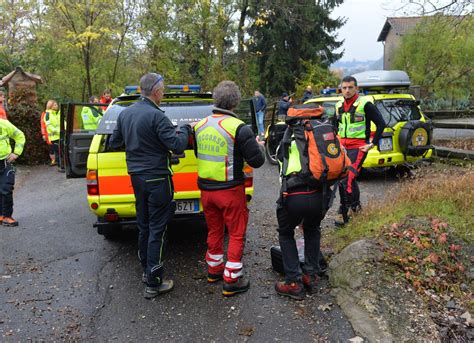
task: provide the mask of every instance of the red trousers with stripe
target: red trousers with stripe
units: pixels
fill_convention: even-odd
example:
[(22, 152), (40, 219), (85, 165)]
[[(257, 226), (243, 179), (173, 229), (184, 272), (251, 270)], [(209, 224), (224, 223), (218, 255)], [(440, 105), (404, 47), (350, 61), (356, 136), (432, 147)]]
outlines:
[[(208, 229), (206, 261), (208, 265), (208, 272), (212, 274), (219, 275), (223, 274), (224, 281), (229, 283), (236, 282), (242, 274), (242, 265), (241, 261), (243, 253), (248, 220), (249, 215), (246, 201), (245, 188), (243, 184), (229, 189), (209, 191), (205, 190), (201, 190), (201, 198)], [(227, 228), (229, 237), (227, 253), (227, 262), (224, 267), (224, 235), (225, 227)]]

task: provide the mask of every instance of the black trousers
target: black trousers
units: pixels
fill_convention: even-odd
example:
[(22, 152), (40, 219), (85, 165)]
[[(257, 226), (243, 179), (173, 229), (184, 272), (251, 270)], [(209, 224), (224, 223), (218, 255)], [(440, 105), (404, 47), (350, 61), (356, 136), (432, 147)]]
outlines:
[(173, 215), (175, 210), (175, 205), (173, 201), (173, 185), (170, 175), (131, 175), (131, 179), (136, 201), (136, 207), (137, 223), (139, 230), (138, 246), (139, 248), (139, 258), (144, 271), (146, 272), (148, 286), (159, 286), (163, 279), (164, 268), (163, 265), (163, 253), (165, 237), (167, 226)]
[(347, 152), (348, 156), (351, 160), (352, 166), (347, 177), (341, 180), (339, 191), (341, 202), (345, 203), (347, 209), (351, 208), (356, 211), (360, 206), (360, 191), (357, 179), (359, 173), (362, 168), (362, 165), (366, 158), (368, 152), (363, 152), (358, 149), (348, 149)]
[(56, 141), (51, 141), (51, 144), (50, 153), (54, 154), (55, 158), (55, 160), (59, 169), (64, 168), (61, 157), (62, 158), (59, 147), (59, 140), (54, 140)]
[(320, 269), (319, 265), (320, 243), (321, 232), (320, 227), (323, 202), (323, 198), (321, 192), (316, 192), (309, 194), (305, 194), (291, 195), (285, 198), (277, 209), (278, 230), (279, 236), (279, 242), (282, 253), (283, 265), (285, 273), (285, 278), (287, 282), (301, 281), (302, 271), (300, 265), (296, 243), (294, 236), (294, 228), (303, 221), (304, 238), (305, 242), (304, 251), (305, 259), (304, 268), (304, 272), (310, 275), (316, 275)]
[(15, 169), (13, 165), (9, 163), (4, 160), (0, 160), (0, 215), (7, 217), (11, 217), (13, 212), (13, 194), (15, 179)]

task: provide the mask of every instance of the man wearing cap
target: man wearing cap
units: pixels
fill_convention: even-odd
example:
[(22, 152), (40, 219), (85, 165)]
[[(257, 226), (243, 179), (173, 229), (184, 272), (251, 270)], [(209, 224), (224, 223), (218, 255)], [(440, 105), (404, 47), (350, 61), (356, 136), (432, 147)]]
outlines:
[(278, 112), (277, 114), (280, 119), (280, 117), (285, 117), (290, 106), (292, 101), (286, 92), (284, 92), (279, 102), (278, 103)]
[(144, 296), (148, 299), (153, 298), (160, 294), (170, 291), (174, 286), (173, 281), (164, 279), (163, 257), (162, 252), (167, 225), (175, 211), (173, 199), (174, 190), (171, 175), (169, 156), (170, 151), (180, 155), (186, 149), (189, 137), (192, 133), (191, 127), (187, 124), (176, 130), (170, 120), (158, 106), (164, 94), (164, 80), (161, 75), (154, 73), (149, 73), (140, 78), (141, 99), (121, 112), (117, 120), (117, 124), (110, 141), (112, 148), (119, 148), (125, 145), (127, 168), (130, 175), (136, 200), (136, 212), (139, 231), (138, 245), (139, 249), (139, 258), (144, 271), (142, 279), (147, 284)]

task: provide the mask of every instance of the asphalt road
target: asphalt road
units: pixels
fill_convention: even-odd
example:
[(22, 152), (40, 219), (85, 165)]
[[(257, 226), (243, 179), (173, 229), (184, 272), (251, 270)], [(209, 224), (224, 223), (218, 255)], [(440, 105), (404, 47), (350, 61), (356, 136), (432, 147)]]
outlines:
[[(208, 285), (206, 281), (206, 267), (204, 261), (206, 231), (203, 223), (185, 222), (173, 225), (169, 231), (166, 266), (168, 275), (175, 280), (175, 290), (151, 301), (143, 298), (144, 287), (140, 280), (141, 272), (137, 257), (136, 234), (133, 230), (126, 231), (117, 241), (109, 241), (98, 235), (92, 225), (95, 219), (87, 208), (85, 181), (81, 179), (66, 180), (64, 175), (49, 167), (20, 167), (17, 176), (14, 217), (20, 222), (19, 228), (0, 227), (0, 341), (110, 341), (126, 342), (145, 341), (269, 342), (274, 341), (297, 342), (332, 341), (346, 341), (355, 336), (349, 323), (330, 295), (327, 279), (322, 279), (317, 293), (299, 302), (276, 295), (272, 285), (282, 277), (271, 270), (270, 247), (277, 242), (275, 204), (279, 185), (275, 167), (265, 164), (255, 175), (255, 196), (250, 207), (251, 211), (243, 266), (251, 282), (251, 289), (247, 293), (228, 299), (221, 296), (221, 285)], [(381, 197), (396, 180), (382, 172), (362, 182), (364, 202), (368, 201), (368, 193)], [(323, 223), (323, 230), (333, 230), (334, 208)]]

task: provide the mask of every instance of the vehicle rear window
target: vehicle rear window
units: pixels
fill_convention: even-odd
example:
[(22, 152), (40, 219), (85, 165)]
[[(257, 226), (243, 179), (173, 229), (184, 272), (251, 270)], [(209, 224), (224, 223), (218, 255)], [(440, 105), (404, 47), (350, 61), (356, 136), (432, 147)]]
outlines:
[(381, 113), (388, 127), (392, 127), (399, 122), (404, 121), (418, 120), (421, 119), (421, 114), (418, 107), (414, 101), (407, 99), (387, 99), (383, 100), (376, 100), (374, 104)]
[[(190, 123), (198, 121), (212, 114), (213, 105), (205, 102), (200, 102), (198, 103), (162, 103), (160, 107), (175, 126), (181, 126), (187, 123)], [(111, 106), (105, 113), (96, 131), (97, 134), (111, 134), (115, 128), (119, 114), (132, 103), (118, 103)]]

